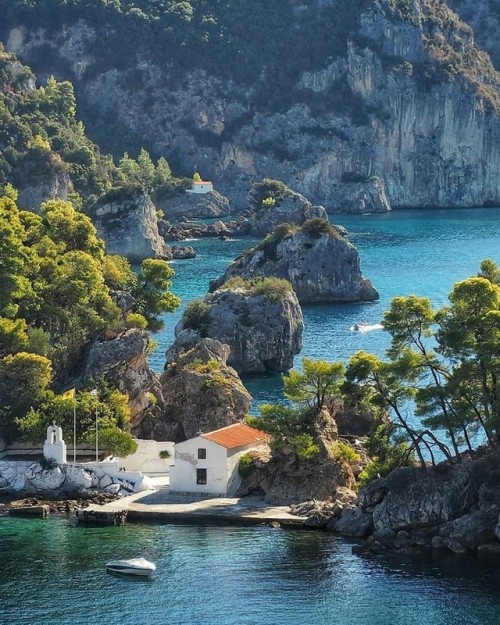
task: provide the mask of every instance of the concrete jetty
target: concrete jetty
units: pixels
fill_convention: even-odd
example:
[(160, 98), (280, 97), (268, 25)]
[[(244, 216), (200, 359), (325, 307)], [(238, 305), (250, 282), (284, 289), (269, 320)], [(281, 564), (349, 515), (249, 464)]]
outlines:
[(239, 498), (208, 498), (170, 493), (168, 488), (160, 487), (159, 489), (134, 494), (99, 506), (93, 505), (86, 509), (102, 513), (126, 512), (127, 521), (153, 521), (167, 523), (175, 522), (179, 523), (249, 525), (274, 524), (284, 527), (301, 527), (307, 519), (290, 514), (288, 506), (271, 506), (262, 499), (254, 496)]

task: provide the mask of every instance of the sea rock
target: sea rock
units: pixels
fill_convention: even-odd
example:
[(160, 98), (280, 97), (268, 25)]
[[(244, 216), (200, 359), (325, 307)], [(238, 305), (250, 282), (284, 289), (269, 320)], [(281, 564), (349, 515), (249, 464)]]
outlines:
[(301, 303), (372, 301), (378, 299), (378, 294), (369, 280), (363, 277), (360, 268), (360, 260), (356, 248), (324, 220), (310, 220), (299, 231), (281, 226), (254, 248), (244, 253), (229, 265), (222, 277), (210, 283), (210, 290), (214, 291), (232, 277), (239, 276), (245, 279), (272, 276), (289, 280)]
[(368, 435), (372, 430), (374, 423), (374, 415), (370, 412), (357, 409), (345, 408), (343, 401), (337, 395), (326, 399), (326, 406), (329, 412), (335, 420), (340, 436), (348, 436), (363, 437)]
[(113, 380), (121, 391), (128, 393), (133, 427), (137, 424), (151, 404), (150, 393), (152, 393), (161, 404), (161, 389), (158, 376), (150, 368), (147, 360), (150, 341), (148, 332), (133, 328), (116, 335), (107, 336), (94, 339), (88, 349), (82, 365), (81, 381), (92, 379), (98, 379), (103, 376)]
[(442, 467), (441, 472), (415, 468), (402, 468), (391, 472), (383, 482), (383, 487), (388, 493), (373, 511), (373, 519), (375, 527), (388, 527), (396, 531), (403, 529), (415, 529), (437, 526), (463, 515), (476, 500), (479, 486), (475, 477), (470, 463), (448, 467)]
[(335, 187), (335, 191), (332, 195), (329, 205), (330, 212), (339, 213), (364, 214), (369, 213), (385, 213), (391, 211), (391, 207), (387, 196), (384, 181), (378, 177), (374, 177), (366, 181), (358, 182), (344, 182)]
[(99, 236), (105, 240), (107, 254), (116, 254), (127, 257), (130, 262), (136, 264), (147, 258), (159, 258), (169, 260), (173, 257), (170, 249), (158, 232), (157, 215), (157, 210), (147, 192), (141, 189), (135, 189), (129, 190), (119, 189), (108, 193), (95, 204), (92, 210), (92, 217)]
[(495, 528), (498, 514), (491, 511), (476, 510), (460, 517), (444, 525), (439, 532), (441, 536), (458, 542), (469, 550), (477, 548), (481, 544), (487, 543), (495, 539)]
[(274, 183), (285, 188), (281, 193), (286, 195), (269, 206), (264, 203), (268, 193), (264, 184), (258, 185), (253, 185), (248, 195), (248, 202), (252, 212), (252, 234), (259, 236), (271, 233), (278, 224), (286, 223), (301, 226), (306, 220), (314, 218), (328, 219), (327, 212), (323, 206), (314, 206), (301, 194), (296, 192), (277, 181), (269, 181), (269, 188), (272, 189)]
[(174, 259), (190, 259), (196, 257), (196, 253), (195, 249), (191, 246), (180, 247), (180, 246), (175, 245), (171, 247), (172, 257)]
[(160, 195), (155, 197), (157, 207), (163, 210), (167, 220), (175, 220), (181, 217), (196, 218), (208, 218), (226, 216), (230, 214), (231, 210), (230, 204), (228, 198), (216, 191), (212, 191), (204, 194), (190, 193), (185, 192), (163, 200)]
[(344, 536), (357, 537), (367, 536), (372, 529), (373, 525), (372, 515), (359, 508), (350, 507), (343, 510), (340, 518), (336, 523), (334, 528), (336, 532)]
[(244, 287), (221, 289), (203, 298), (203, 305), (207, 308), (203, 318), (192, 319), (188, 316), (189, 308), (175, 328), (176, 340), (167, 353), (167, 361), (176, 360), (179, 351), (193, 345), (204, 335), (230, 346), (230, 353), (226, 363), (240, 373), (256, 373), (270, 371), (285, 371), (293, 367), (293, 358), (302, 349), (303, 325), (302, 312), (296, 296), (292, 290), (271, 290), (261, 291), (249, 284)]
[[(156, 419), (146, 418), (137, 430), (142, 436), (148, 435), (160, 440), (170, 440), (177, 442), (196, 436), (200, 432), (208, 432), (241, 421), (248, 413), (251, 397), (243, 385), (235, 370), (228, 366), (229, 347), (215, 340), (207, 338), (201, 340), (190, 350), (179, 354), (175, 362), (169, 364), (160, 379), (162, 387), (165, 406), (160, 417)], [(157, 429), (164, 438), (154, 436)]]

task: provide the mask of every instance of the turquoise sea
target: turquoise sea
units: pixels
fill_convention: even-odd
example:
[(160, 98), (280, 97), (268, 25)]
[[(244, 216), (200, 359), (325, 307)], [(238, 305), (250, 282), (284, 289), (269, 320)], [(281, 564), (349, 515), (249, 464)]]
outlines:
[[(391, 556), (363, 557), (352, 554), (352, 544), (325, 533), (258, 528), (131, 524), (121, 527), (93, 528), (77, 527), (72, 519), (31, 520), (0, 517), (0, 624), (8, 625), (259, 625), (497, 625), (500, 621), (500, 572), (497, 561), (489, 562), (455, 556)], [(141, 555), (157, 563), (157, 571), (153, 580), (134, 579), (110, 574), (105, 571), (106, 560)]]
[[(456, 209), (452, 210), (409, 210), (380, 215), (351, 216), (331, 215), (329, 220), (347, 227), (349, 238), (359, 250), (362, 271), (380, 293), (380, 300), (374, 303), (329, 305), (311, 305), (303, 307), (305, 330), (303, 351), (296, 358), (296, 366), (300, 366), (300, 361), (303, 356), (319, 359), (347, 361), (350, 355), (361, 349), (382, 355), (388, 346), (388, 336), (380, 329), (365, 333), (350, 330), (357, 321), (364, 321), (372, 325), (379, 323), (392, 298), (398, 295), (414, 294), (429, 297), (436, 307), (443, 306), (454, 283), (477, 273), (482, 259), (490, 258), (500, 264), (500, 209)], [(175, 262), (173, 266), (176, 272), (172, 289), (182, 300), (182, 305), (175, 313), (165, 316), (165, 329), (155, 337), (159, 347), (151, 359), (151, 366), (161, 372), (165, 364), (164, 353), (174, 338), (174, 328), (188, 302), (195, 297), (201, 297), (207, 292), (209, 280), (221, 275), (229, 263), (242, 251), (252, 246), (257, 240), (248, 238), (231, 241), (208, 239), (185, 242), (196, 247), (198, 255), (195, 259)], [(256, 412), (259, 403), (278, 401), (281, 397), (281, 375), (248, 377), (244, 382), (254, 398), (252, 412)]]
[[(352, 553), (352, 544), (327, 533), (256, 528), (137, 524), (107, 528), (76, 527), (74, 519), (31, 520), (0, 517), (0, 625), (189, 625), (500, 625), (500, 569), (498, 561), (438, 554), (409, 557), (400, 555), (362, 557)], [(454, 282), (475, 274), (482, 259), (491, 258), (500, 264), (500, 209), (479, 210), (413, 211), (376, 216), (332, 217), (332, 221), (346, 226), (361, 255), (362, 270), (380, 292), (380, 302), (371, 304), (305, 307), (304, 313), (306, 328), (303, 355), (318, 358), (345, 360), (360, 347), (383, 355), (388, 339), (380, 329), (363, 335), (349, 330), (356, 320), (376, 324), (394, 295), (413, 293), (430, 297), (437, 306), (443, 305)], [(183, 298), (183, 306), (193, 297), (203, 295), (210, 279), (219, 275), (238, 252), (252, 244), (252, 240), (225, 241), (203, 240), (194, 242), (200, 255), (195, 259), (177, 263), (173, 290)], [(104, 571), (106, 560), (142, 556), (157, 563), (156, 579), (148, 581), (116, 577)], [(255, 399), (254, 404), (281, 398), (280, 375), (245, 380)], [(172, 341), (174, 325), (182, 310), (166, 317), (167, 327), (158, 337), (159, 348), (151, 360), (155, 370), (162, 371), (165, 350)]]

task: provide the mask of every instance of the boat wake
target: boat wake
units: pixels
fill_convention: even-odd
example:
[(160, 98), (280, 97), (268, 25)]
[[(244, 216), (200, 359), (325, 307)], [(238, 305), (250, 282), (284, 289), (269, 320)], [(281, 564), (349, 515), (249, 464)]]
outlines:
[(350, 330), (364, 333), (373, 331), (383, 329), (383, 325), (379, 323), (375, 324), (359, 323), (357, 323), (353, 326), (351, 326)]

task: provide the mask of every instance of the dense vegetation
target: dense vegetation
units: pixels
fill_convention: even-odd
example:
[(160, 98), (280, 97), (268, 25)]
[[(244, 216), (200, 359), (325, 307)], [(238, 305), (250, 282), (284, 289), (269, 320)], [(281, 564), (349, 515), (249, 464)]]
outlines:
[(146, 150), (141, 147), (135, 159), (125, 152), (116, 166), (111, 156), (102, 154), (97, 146), (86, 137), (84, 125), (76, 118), (76, 102), (72, 84), (68, 81), (59, 82), (50, 76), (45, 85), (36, 87), (34, 77), (29, 68), (20, 64), (13, 55), (3, 51), (0, 43), (0, 186), (9, 183), (21, 190), (31, 186), (45, 185), (55, 178), (67, 180), (71, 199), (76, 206), (87, 209), (100, 197), (107, 193), (122, 193), (133, 187), (143, 187), (162, 197), (168, 196), (185, 187), (185, 180), (173, 178), (169, 163), (161, 156), (155, 164)]
[[(491, 260), (484, 260), (479, 275), (455, 284), (449, 296), (449, 305), (434, 311), (428, 298), (413, 296), (394, 298), (383, 320), (384, 329), (392, 336), (386, 359), (361, 351), (351, 357), (345, 370), (342, 363), (303, 360), (303, 372), (293, 371), (284, 377), (284, 395), (293, 401), (291, 405), (263, 405), (261, 417), (252, 419), (258, 427), (273, 434), (278, 444), (296, 445), (307, 440), (309, 452), (314, 444), (310, 429), (312, 415), (320, 411), (329, 395), (338, 393), (348, 407), (369, 409), (375, 416), (375, 424), (366, 444), (372, 460), (360, 478), (362, 482), (379, 474), (385, 475), (396, 466), (417, 462), (434, 464), (443, 459), (459, 463), (481, 446), (492, 448), (498, 445), (500, 424), (500, 270)], [(409, 399), (415, 404), (415, 420), (409, 419), (407, 412)]]
[[(178, 306), (178, 299), (168, 291), (173, 272), (165, 262), (149, 259), (144, 261), (138, 274), (134, 273), (125, 259), (105, 254), (103, 241), (97, 238), (95, 228), (88, 217), (78, 211), (68, 202), (52, 200), (40, 206), (40, 215), (17, 210), (13, 188), (9, 188), (10, 197), (0, 198), (0, 353), (0, 429), (4, 437), (12, 439), (21, 431), (37, 437), (45, 425), (62, 412), (61, 398), (54, 392), (69, 384), (78, 367), (83, 351), (90, 341), (100, 333), (107, 332), (110, 337), (129, 327), (161, 328), (160, 314)], [(102, 390), (98, 398), (104, 401), (98, 408), (105, 425), (125, 425), (126, 417), (122, 399), (111, 391)], [(131, 297), (127, 309), (118, 308), (113, 299), (113, 290), (127, 291)], [(96, 398), (90, 400), (83, 395), (77, 399), (92, 411)]]

